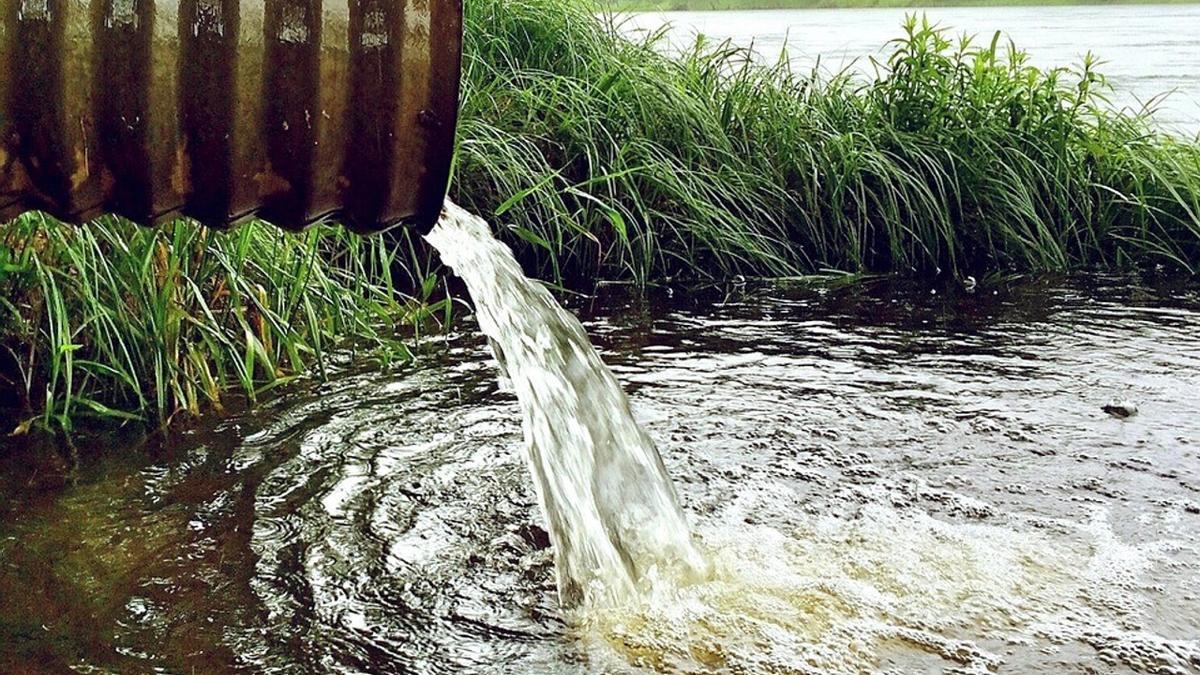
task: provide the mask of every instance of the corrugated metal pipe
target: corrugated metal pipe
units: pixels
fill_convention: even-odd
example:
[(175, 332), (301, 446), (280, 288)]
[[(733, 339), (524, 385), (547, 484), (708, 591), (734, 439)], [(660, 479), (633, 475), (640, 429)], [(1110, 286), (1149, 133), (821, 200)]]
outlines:
[(440, 212), (449, 176), (457, 114), (462, 40), (462, 0), (0, 0), (0, 219), (7, 220), (28, 209), (41, 209), (63, 220), (78, 222), (103, 213), (118, 213), (142, 224), (185, 215), (212, 226), (226, 226), (254, 216), (293, 230), (323, 218), (338, 218), (359, 231), (377, 231), (402, 222), (427, 229)]

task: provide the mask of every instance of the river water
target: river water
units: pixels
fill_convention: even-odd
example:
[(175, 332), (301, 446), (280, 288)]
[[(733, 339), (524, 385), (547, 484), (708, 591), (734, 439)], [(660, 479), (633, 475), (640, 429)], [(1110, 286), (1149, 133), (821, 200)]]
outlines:
[(999, 30), (1029, 53), (1033, 64), (1044, 67), (1079, 66), (1085, 53), (1091, 50), (1105, 62), (1101, 69), (1116, 89), (1110, 100), (1118, 107), (1140, 108), (1147, 102), (1169, 93), (1165, 99), (1156, 102), (1158, 122), (1165, 128), (1190, 137), (1200, 131), (1200, 3), (1192, 5), (1106, 5), (1046, 7), (985, 7), (910, 9), (841, 9), (647, 13), (628, 17), (623, 29), (633, 32), (671, 25), (671, 40), (676, 46), (689, 45), (697, 33), (743, 46), (753, 45), (762, 55), (775, 59), (786, 44), (797, 67), (809, 71), (819, 57), (824, 72), (835, 72), (850, 67), (868, 75), (873, 72), (869, 58), (887, 55), (886, 42), (903, 35), (901, 26), (906, 14), (923, 11), (935, 22), (952, 29), (951, 34), (972, 33), (985, 46)]
[[(615, 291), (573, 306), (629, 394), (633, 411), (659, 449), (699, 544), (714, 566), (710, 578), (606, 610), (563, 610), (558, 603), (551, 550), (523, 453), (519, 408), (474, 324), (428, 345), (420, 364), (394, 371), (348, 368), (329, 382), (294, 386), (254, 411), (214, 420), (167, 439), (81, 438), (76, 463), (12, 438), (0, 450), (0, 672), (266, 672), (270, 673), (983, 672), (1197, 672), (1200, 655), (1200, 289), (1116, 278), (1008, 281), (974, 291), (884, 280), (845, 285), (734, 287), (630, 300)], [(1132, 399), (1141, 413), (1121, 420), (1099, 409), (1112, 397)]]

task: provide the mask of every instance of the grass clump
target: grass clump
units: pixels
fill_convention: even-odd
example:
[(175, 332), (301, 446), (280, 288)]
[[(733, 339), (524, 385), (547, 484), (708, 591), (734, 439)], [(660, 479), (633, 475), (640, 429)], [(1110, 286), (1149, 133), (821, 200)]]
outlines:
[(786, 53), (769, 63), (734, 45), (699, 42), (677, 56), (664, 55), (663, 33), (627, 40), (614, 19), (571, 0), (473, 0), (467, 4), (466, 83), (455, 189), (458, 201), (506, 223), (526, 262), (543, 275), (576, 284), (599, 278), (621, 278), (643, 283), (680, 276), (787, 275), (822, 270), (961, 274), (1162, 264), (1194, 273), (1200, 265), (1200, 146), (1156, 131), (1149, 112), (1114, 111), (1106, 102), (1107, 83), (1091, 57), (1077, 68), (1038, 69), (1012, 44), (949, 38), (947, 31), (913, 16), (872, 79), (793, 72)]
[(104, 218), (81, 227), (62, 224), (32, 212), (0, 228), (0, 326), (0, 388), (23, 415), (13, 422), (22, 431), (34, 423), (69, 429), (78, 418), (96, 416), (121, 420), (165, 421), (178, 412), (198, 413), (204, 407), (218, 407), (231, 390), (250, 399), (296, 375), (327, 366), (331, 349), (352, 342), (387, 360), (408, 358), (407, 348), (393, 328), (397, 321), (418, 321), (443, 307), (428, 297), (433, 284), (424, 283), (425, 302), (415, 302), (398, 291), (396, 274), (416, 266), (405, 263), (408, 244), (355, 236), (336, 226), (319, 226), (297, 236), (258, 222), (218, 233), (184, 220), (159, 228), (140, 227), (117, 218)]

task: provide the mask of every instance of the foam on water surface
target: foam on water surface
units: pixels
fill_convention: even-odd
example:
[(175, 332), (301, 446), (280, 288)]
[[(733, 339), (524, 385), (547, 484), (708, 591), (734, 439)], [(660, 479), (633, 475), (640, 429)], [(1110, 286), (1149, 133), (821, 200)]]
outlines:
[[(951, 669), (967, 673), (991, 673), (1021, 652), (1035, 650), (1052, 662), (1057, 649), (1071, 663), (1073, 645), (1089, 645), (1107, 665), (1148, 672), (1185, 673), (1200, 668), (1200, 641), (1165, 638), (1143, 628), (1148, 570), (1171, 563), (1171, 554), (1192, 544), (1173, 540), (1135, 546), (1122, 543), (1100, 508), (1084, 523), (1061, 522), (948, 523), (882, 489), (844, 513), (811, 514), (801, 507), (800, 496), (782, 485), (757, 482), (702, 518), (693, 540), (656, 449), (632, 417), (624, 395), (577, 322), (541, 286), (525, 278), (507, 247), (495, 240), (484, 221), (450, 205), (429, 239), (469, 286), (480, 322), (521, 404), (529, 462), (556, 551), (560, 594), (578, 605), (571, 612), (575, 634), (601, 669), (633, 668), (665, 672), (824, 673)], [(942, 491), (940, 498), (973, 515), (992, 515), (993, 506), (965, 495)]]
[(1145, 608), (1133, 600), (1148, 583), (1142, 572), (1150, 566), (1167, 564), (1179, 541), (1132, 548), (1115, 541), (1101, 514), (1079, 530), (1090, 538), (1074, 548), (1037, 533), (997, 526), (946, 523), (922, 511), (872, 505), (851, 516), (802, 517), (786, 533), (774, 527), (715, 525), (702, 529), (703, 549), (714, 563), (711, 579), (685, 585), (659, 579), (650, 592), (622, 607), (591, 608), (577, 614), (579, 634), (610, 667), (630, 665), (661, 672), (822, 673), (953, 671), (976, 673), (994, 672), (1009, 662), (1052, 661), (1061, 648), (1064, 671), (1074, 644), (1087, 644), (1107, 666), (1144, 672), (1189, 673), (1200, 667), (1200, 641), (1167, 639), (1142, 629)]
[[(497, 387), (497, 364), (467, 317), (416, 364), (394, 370), (368, 365), (280, 390), (251, 411), (208, 420), (146, 453), (139, 437), (102, 438), (63, 482), (53, 452), (7, 447), (0, 455), (0, 671), (370, 673), (567, 675), (645, 673), (1198, 673), (1200, 598), (1200, 287), (1091, 276), (1006, 282), (968, 294), (930, 293), (929, 283), (877, 278), (846, 286), (769, 286), (629, 297), (607, 288), (580, 308), (586, 332), (518, 269), (481, 221), (466, 219), (441, 243), (486, 295), (477, 318), (498, 346), (512, 384)], [(1139, 415), (1117, 420), (1100, 408), (1115, 396), (1137, 402)], [(555, 569), (553, 539), (570, 554), (565, 577)], [(546, 525), (545, 502), (559, 515), (560, 532)], [(611, 466), (633, 480), (595, 479)], [(556, 583), (566, 578), (569, 605), (560, 604)]]

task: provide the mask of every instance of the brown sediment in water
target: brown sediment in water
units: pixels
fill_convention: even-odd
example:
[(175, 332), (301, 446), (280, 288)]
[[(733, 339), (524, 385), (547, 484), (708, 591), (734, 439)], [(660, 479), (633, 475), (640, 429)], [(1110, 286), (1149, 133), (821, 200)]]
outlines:
[[(94, 447), (81, 450), (32, 437), (12, 442), (0, 458), (1, 487), (13, 499), (0, 513), (7, 524), (0, 547), (0, 645), (0, 671), (8, 673), (58, 673), (67, 664), (81, 664), (123, 672), (140, 671), (146, 659), (163, 659), (178, 671), (221, 672), (231, 668), (238, 658), (222, 641), (232, 614), (211, 611), (216, 598), (225, 598), (233, 614), (255, 603), (247, 583), (254, 562), (247, 554), (250, 530), (233, 526), (218, 532), (196, 532), (197, 512), (214, 495), (224, 493), (231, 513), (242, 512), (253, 505), (253, 488), (237, 492), (238, 484), (252, 485), (259, 475), (229, 476), (220, 463), (198, 462), (189, 476), (174, 483), (166, 504), (153, 498), (155, 476), (139, 472), (140, 461), (97, 455), (105, 451)], [(145, 453), (170, 462), (187, 461), (173, 441), (140, 438), (132, 433), (115, 432), (79, 438), (89, 443), (121, 443), (128, 453)], [(127, 617), (160, 613), (159, 624), (130, 626)], [(137, 650), (123, 648), (132, 637), (142, 644)]]

